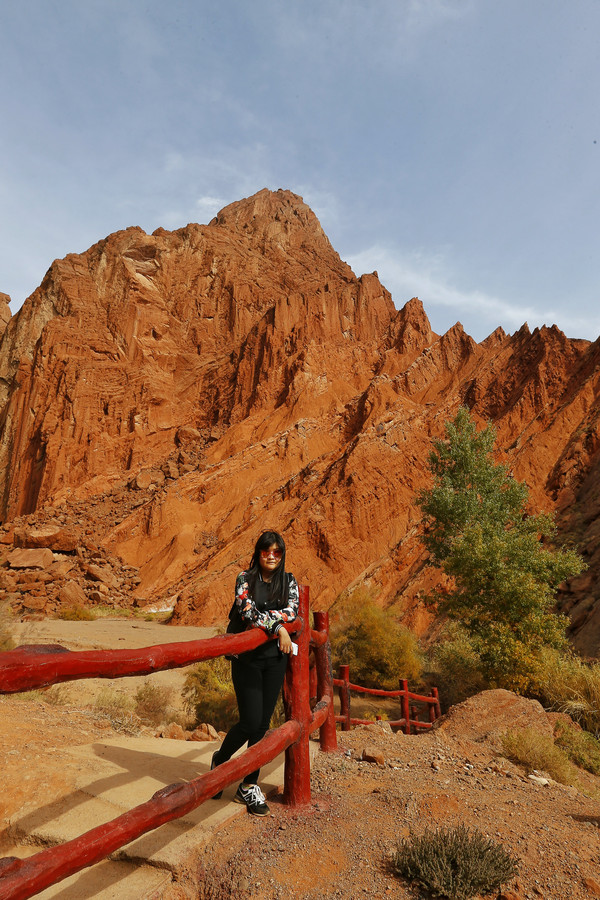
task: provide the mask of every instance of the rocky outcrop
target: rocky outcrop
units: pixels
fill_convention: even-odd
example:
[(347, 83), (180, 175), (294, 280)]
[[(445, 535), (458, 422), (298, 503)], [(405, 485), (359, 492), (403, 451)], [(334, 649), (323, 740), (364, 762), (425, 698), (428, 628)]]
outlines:
[[(291, 191), (262, 192), (225, 208), (208, 226), (190, 225), (175, 232), (129, 229), (113, 234), (85, 252), (54, 263), (40, 286), (8, 323), (0, 348), (0, 498), (5, 530), (2, 545), (67, 553), (93, 539), (118, 579), (119, 603), (158, 603), (175, 598), (175, 621), (206, 623), (224, 620), (235, 574), (246, 563), (255, 538), (264, 527), (276, 527), (286, 535), (296, 576), (311, 587), (314, 604), (326, 609), (343, 590), (364, 585), (420, 632), (431, 619), (418, 600), (434, 576), (425, 568), (413, 495), (427, 481), (426, 462), (431, 443), (460, 404), (467, 404), (481, 423), (491, 419), (498, 430), (498, 453), (529, 486), (534, 507), (560, 510), (562, 528), (582, 540), (592, 564), (592, 580), (568, 584), (561, 603), (576, 610), (575, 639), (595, 615), (594, 579), (600, 563), (595, 530), (600, 437), (599, 408), (600, 351), (598, 344), (568, 339), (555, 327), (506, 335), (500, 328), (478, 345), (458, 323), (444, 335), (434, 335), (420, 300), (414, 298), (398, 311), (375, 273), (357, 277), (334, 251), (312, 211)], [(89, 560), (78, 568), (83, 592), (113, 590), (107, 577), (93, 581)]]
[(7, 294), (0, 292), (0, 338), (2, 337), (6, 329), (6, 327), (11, 317), (11, 311), (9, 306), (10, 298)]

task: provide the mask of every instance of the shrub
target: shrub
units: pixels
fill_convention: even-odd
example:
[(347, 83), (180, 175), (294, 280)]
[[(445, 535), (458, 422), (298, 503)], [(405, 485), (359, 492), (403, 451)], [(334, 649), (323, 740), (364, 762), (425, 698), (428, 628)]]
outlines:
[(60, 610), (57, 617), (62, 620), (73, 621), (90, 621), (95, 620), (96, 616), (92, 611), (80, 605), (75, 605), (71, 606), (68, 606)]
[(160, 723), (167, 723), (178, 718), (176, 711), (172, 708), (171, 703), (173, 696), (173, 689), (155, 684), (146, 679), (142, 686), (137, 689), (134, 698), (134, 710), (136, 714), (144, 724), (158, 725)]
[(534, 728), (525, 728), (517, 731), (509, 731), (503, 736), (502, 741), (503, 750), (507, 758), (520, 765), (529, 773), (535, 770), (545, 772), (554, 780), (563, 784), (572, 785), (577, 784), (577, 774), (567, 755), (561, 748), (556, 746), (552, 738), (538, 731)]
[(536, 693), (545, 705), (567, 714), (587, 730), (595, 734), (600, 733), (600, 662), (589, 663), (572, 654), (562, 654), (556, 651), (546, 650), (542, 656), (537, 677)]
[(515, 876), (517, 869), (517, 861), (497, 843), (492, 841), (476, 830), (460, 825), (455, 828), (426, 829), (421, 836), (412, 835), (400, 844), (394, 858), (395, 871), (407, 880), (416, 881), (435, 894), (455, 900), (468, 900), (478, 894), (495, 890)]
[(22, 700), (36, 700), (44, 703), (48, 705), (59, 706), (64, 705), (70, 702), (70, 694), (68, 688), (64, 685), (55, 685), (53, 686), (37, 689), (21, 693), (19, 696)]
[(483, 674), (481, 660), (472, 640), (463, 630), (450, 623), (436, 644), (431, 647), (429, 652), (430, 664), (430, 678), (432, 683), (438, 686), (440, 701), (443, 711), (477, 693), (491, 686)]
[(422, 669), (422, 661), (416, 637), (409, 630), (397, 622), (391, 614), (377, 606), (367, 592), (358, 590), (351, 595), (343, 592), (332, 608), (331, 624), (332, 661), (335, 669), (341, 664), (349, 664), (351, 681), (362, 685), (390, 690), (398, 689), (399, 678), (406, 678), (414, 682), (419, 679)]
[(596, 775), (600, 775), (600, 741), (588, 732), (582, 730), (577, 726), (567, 722), (557, 721), (555, 728), (555, 743), (565, 751), (570, 760), (578, 766)]
[(188, 714), (195, 717), (196, 723), (210, 722), (217, 730), (227, 730), (237, 719), (237, 703), (230, 675), (230, 664), (223, 656), (196, 664), (187, 674), (183, 690), (184, 706)]
[(94, 606), (93, 614), (95, 618), (133, 618), (132, 610), (126, 607), (99, 604)]
[(133, 702), (131, 698), (107, 686), (99, 693), (94, 702), (95, 708), (99, 717), (108, 721), (113, 729), (118, 732), (131, 735), (139, 733), (139, 720), (132, 710)]

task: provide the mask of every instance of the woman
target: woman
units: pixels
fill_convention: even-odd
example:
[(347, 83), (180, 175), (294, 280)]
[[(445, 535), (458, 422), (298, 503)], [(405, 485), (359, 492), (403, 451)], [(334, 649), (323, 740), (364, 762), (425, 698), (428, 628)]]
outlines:
[[(228, 732), (220, 749), (212, 755), (211, 769), (227, 760), (246, 743), (251, 746), (261, 740), (266, 733), (283, 683), (289, 655), (292, 650), (292, 641), (283, 624), (294, 620), (298, 612), (298, 586), (293, 574), (285, 572), (285, 544), (281, 534), (267, 530), (258, 539), (248, 569), (237, 576), (235, 588), (235, 601), (232, 615), (241, 617), (242, 630), (252, 627), (261, 628), (270, 636), (277, 638), (232, 658), (232, 678), (238, 706), (239, 720)], [(259, 769), (247, 775), (238, 788), (233, 800), (245, 804), (249, 813), (262, 816), (270, 812), (258, 783)]]

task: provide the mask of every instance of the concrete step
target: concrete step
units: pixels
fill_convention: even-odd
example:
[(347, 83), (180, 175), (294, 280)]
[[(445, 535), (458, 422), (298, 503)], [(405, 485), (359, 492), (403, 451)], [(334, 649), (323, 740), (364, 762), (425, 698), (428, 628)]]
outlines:
[[(72, 764), (66, 766), (72, 789), (56, 801), (44, 806), (40, 797), (40, 806), (11, 821), (10, 832), (15, 845), (3, 855), (27, 856), (43, 847), (68, 841), (148, 800), (157, 790), (176, 782), (187, 782), (209, 770), (212, 753), (220, 745), (216, 742), (198, 742), (124, 736), (70, 748), (67, 752)], [(140, 900), (153, 895), (163, 882), (168, 883), (172, 874), (183, 873), (199, 847), (209, 841), (214, 830), (237, 815), (246, 814), (245, 808), (232, 800), (238, 784), (225, 788), (221, 800), (209, 800), (190, 813), (140, 837), (112, 855), (111, 859), (94, 867), (81, 872), (42, 893), (40, 897), (76, 898), (81, 900), (85, 897), (128, 899), (131, 884), (131, 897)], [(261, 787), (267, 795), (283, 784), (284, 754), (261, 770)], [(96, 889), (105, 893), (87, 893), (89, 882), (103, 879), (107, 885), (96, 884)], [(142, 889), (143, 877), (149, 882)]]

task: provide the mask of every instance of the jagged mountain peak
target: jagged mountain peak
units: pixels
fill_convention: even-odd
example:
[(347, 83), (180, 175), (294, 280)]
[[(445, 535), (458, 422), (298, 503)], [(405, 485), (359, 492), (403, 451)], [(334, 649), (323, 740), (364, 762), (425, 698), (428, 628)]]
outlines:
[[(85, 252), (54, 262), (37, 291), (10, 322), (0, 347), (0, 506), (9, 537), (14, 517), (56, 516), (59, 509), (71, 510), (66, 519), (140, 571), (136, 600), (177, 596), (178, 621), (217, 621), (230, 605), (230, 577), (264, 526), (276, 526), (287, 535), (297, 576), (311, 585), (314, 599), (325, 609), (346, 587), (364, 582), (386, 604), (401, 596), (407, 622), (421, 631), (427, 623), (415, 604), (424, 563), (416, 532), (415, 492), (424, 485), (431, 438), (442, 435), (444, 422), (465, 402), (480, 421), (494, 421), (501, 450), (517, 476), (528, 481), (537, 508), (576, 502), (578, 485), (585, 483), (588, 498), (599, 452), (600, 345), (570, 340), (556, 328), (522, 329), (510, 337), (499, 328), (478, 345), (458, 322), (441, 337), (433, 332), (421, 299), (414, 297), (398, 310), (375, 272), (356, 277), (332, 248), (315, 214), (296, 193), (265, 190), (226, 206), (209, 225), (192, 224), (172, 232), (158, 228), (152, 236), (135, 227), (111, 235)], [(48, 611), (56, 611), (59, 594), (49, 591)]]

